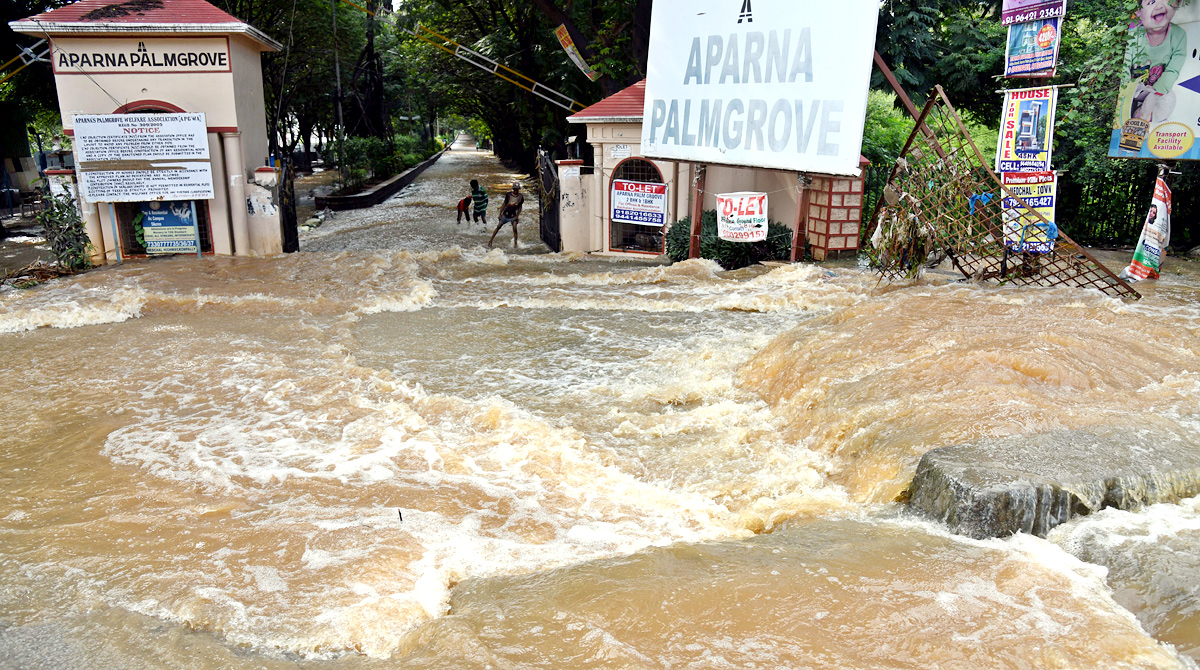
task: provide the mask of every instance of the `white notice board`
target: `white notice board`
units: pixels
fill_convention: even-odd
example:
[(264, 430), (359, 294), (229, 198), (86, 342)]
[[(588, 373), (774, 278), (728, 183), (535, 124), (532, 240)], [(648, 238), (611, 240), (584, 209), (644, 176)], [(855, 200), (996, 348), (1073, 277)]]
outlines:
[(75, 150), (78, 161), (82, 198), (90, 202), (138, 202), (142, 201), (212, 199), (214, 195), (205, 115), (201, 113), (173, 114), (78, 115), (73, 118)]
[(150, 169), (126, 170), (91, 170), (85, 164), (79, 171), (81, 197), (88, 202), (143, 202), (163, 200), (206, 200), (214, 198), (213, 182), (210, 163), (180, 163), (158, 162)]
[(879, 0), (756, 0), (752, 3), (726, 0), (658, 0), (653, 6), (647, 82), (642, 130), (642, 153), (648, 158), (760, 167), (857, 176), (879, 8)]

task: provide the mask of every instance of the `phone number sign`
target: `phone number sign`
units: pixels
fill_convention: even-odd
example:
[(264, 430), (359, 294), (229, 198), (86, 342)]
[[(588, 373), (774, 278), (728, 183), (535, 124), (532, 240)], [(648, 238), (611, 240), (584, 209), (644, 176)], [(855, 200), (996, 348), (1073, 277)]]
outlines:
[(1065, 16), (1066, 0), (1003, 0), (1001, 25), (1006, 26), (1051, 18)]
[(611, 218), (613, 222), (659, 227), (665, 226), (667, 222), (667, 185), (613, 179), (611, 191)]

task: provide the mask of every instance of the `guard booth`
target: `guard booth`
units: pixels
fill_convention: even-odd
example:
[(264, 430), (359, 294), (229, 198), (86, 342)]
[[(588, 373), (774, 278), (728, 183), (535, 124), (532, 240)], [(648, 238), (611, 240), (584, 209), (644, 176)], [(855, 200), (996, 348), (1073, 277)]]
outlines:
[(284, 236), (279, 208), (278, 173), (269, 163), (260, 54), (282, 49), (280, 43), (203, 0), (83, 0), (67, 6), (8, 24), (16, 32), (50, 40), (50, 55), (65, 132), (74, 138), (74, 170), (55, 171), (52, 187), (78, 194), (81, 212), (94, 248), (93, 263), (104, 264), (139, 255), (178, 251), (244, 256), (282, 254)]
[[(567, 118), (569, 122), (587, 127), (586, 139), (593, 149), (593, 166), (587, 167), (582, 160), (558, 160), (560, 188), (559, 223), (562, 251), (588, 252), (599, 255), (657, 255), (664, 252), (664, 237), (671, 224), (689, 215), (696, 164), (690, 162), (653, 160), (642, 157), (642, 125), (646, 86), (645, 79)], [(703, 210), (717, 209), (717, 194), (744, 191), (769, 193), (768, 218), (796, 230), (797, 224), (803, 229), (814, 259), (820, 261), (858, 253), (863, 208), (864, 178), (810, 173), (811, 184), (802, 199), (803, 216), (796, 216), (800, 192), (797, 186), (799, 172), (711, 164), (707, 169)], [(635, 188), (637, 206), (623, 204), (636, 199), (625, 194)], [(860, 171), (870, 163), (860, 156)]]

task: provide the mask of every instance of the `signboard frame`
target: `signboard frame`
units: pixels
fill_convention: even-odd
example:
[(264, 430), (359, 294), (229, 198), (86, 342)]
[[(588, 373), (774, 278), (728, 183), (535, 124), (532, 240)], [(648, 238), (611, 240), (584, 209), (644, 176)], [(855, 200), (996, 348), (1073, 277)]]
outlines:
[[(1057, 197), (1057, 175), (1054, 171), (1039, 172), (1001, 173), (1001, 207), (1006, 247), (1014, 252), (1045, 253), (1052, 251), (1057, 239), (1055, 212)], [(1031, 211), (1043, 217), (1045, 221), (1030, 215)]]
[[(50, 64), (54, 75), (136, 74), (140, 75), (180, 73), (195, 74), (219, 74), (232, 72), (232, 52), (229, 36), (172, 36), (168, 38), (154, 38), (143, 36), (90, 36), (86, 38), (89, 44), (115, 44), (121, 41), (135, 44), (132, 49), (121, 51), (86, 51), (76, 48), (71, 38), (66, 39), (67, 48), (55, 43), (51, 45)], [(151, 50), (147, 43), (158, 46), (177, 41), (224, 41), (223, 59), (211, 58), (217, 52), (203, 52), (207, 57), (203, 59), (217, 61), (211, 65), (201, 64), (200, 52), (172, 52), (164, 50), (160, 53)], [(190, 63), (192, 55), (196, 55), (196, 66)], [(178, 64), (182, 56), (185, 63)]]
[[(198, 213), (195, 201), (154, 201), (141, 203), (143, 216), (142, 223), (144, 245), (147, 255), (164, 255), (180, 253), (194, 253), (198, 256), (202, 256), (202, 246), (200, 237)], [(161, 217), (162, 221), (157, 223), (150, 221), (151, 212), (155, 212), (164, 207), (168, 208)], [(179, 222), (171, 222), (171, 216)], [(184, 223), (185, 216), (190, 223)], [(165, 229), (177, 229), (169, 232)], [(188, 245), (179, 244), (187, 241)], [(180, 207), (187, 208), (181, 212)], [(151, 231), (157, 231), (152, 236)], [(163, 225), (168, 223), (175, 225)]]
[(737, 192), (716, 195), (717, 208), (718, 238), (728, 241), (749, 243), (764, 241), (767, 237), (769, 222), (768, 216), (769, 194), (764, 192)]

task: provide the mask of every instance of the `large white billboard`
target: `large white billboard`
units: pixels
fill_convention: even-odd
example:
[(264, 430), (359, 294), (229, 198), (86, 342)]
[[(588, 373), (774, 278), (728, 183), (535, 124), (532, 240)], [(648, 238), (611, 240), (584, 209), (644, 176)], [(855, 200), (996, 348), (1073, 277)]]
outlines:
[(879, 7), (878, 0), (659, 0), (653, 6), (647, 85), (642, 130), (642, 153), (647, 157), (717, 164), (739, 165), (857, 176)]

